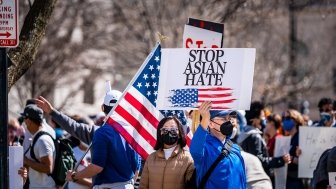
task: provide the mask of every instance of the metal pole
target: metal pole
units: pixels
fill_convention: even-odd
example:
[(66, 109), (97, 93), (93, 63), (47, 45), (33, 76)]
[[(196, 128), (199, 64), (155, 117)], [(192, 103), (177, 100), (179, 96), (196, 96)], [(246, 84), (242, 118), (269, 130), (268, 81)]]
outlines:
[(8, 112), (8, 99), (7, 78), (7, 57), (6, 48), (0, 48), (0, 189), (8, 189), (9, 187), (8, 165), (8, 142), (7, 138), (8, 132), (7, 133)]

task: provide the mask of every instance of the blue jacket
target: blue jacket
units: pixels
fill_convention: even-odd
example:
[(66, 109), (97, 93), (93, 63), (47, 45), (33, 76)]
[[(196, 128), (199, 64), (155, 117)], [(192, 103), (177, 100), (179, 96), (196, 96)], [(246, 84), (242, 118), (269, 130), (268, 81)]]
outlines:
[[(244, 161), (240, 153), (239, 147), (235, 143), (231, 150), (229, 155), (219, 162), (219, 163), (211, 174), (205, 186), (206, 189), (217, 189), (221, 188), (230, 189), (246, 189), (246, 179)], [(191, 142), (190, 150), (192, 157), (193, 157), (197, 175), (197, 185), (201, 184), (200, 183), (201, 179), (220, 154), (224, 146), (224, 144), (215, 137), (211, 135), (208, 131), (203, 129), (202, 126), (199, 126), (194, 134), (193, 138)]]
[(106, 184), (118, 182), (124, 182), (128, 181), (132, 179), (134, 175), (136, 170), (140, 170), (141, 163), (139, 155), (126, 143), (125, 148), (122, 142), (120, 134), (111, 126), (106, 124), (95, 131), (92, 144), (92, 163), (99, 166), (103, 168), (103, 171), (96, 176), (94, 180), (94, 185)]

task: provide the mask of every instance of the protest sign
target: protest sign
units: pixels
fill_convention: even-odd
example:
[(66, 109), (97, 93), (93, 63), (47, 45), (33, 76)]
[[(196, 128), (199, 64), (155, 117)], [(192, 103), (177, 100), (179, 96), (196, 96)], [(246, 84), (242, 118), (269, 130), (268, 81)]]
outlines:
[(18, 169), (19, 171), (20, 167), (23, 167), (23, 147), (21, 146), (9, 146), (9, 188), (13, 188), (14, 189), (19, 188), (23, 188), (23, 179), (18, 173)]
[(183, 37), (183, 47), (186, 48), (222, 48), (223, 37), (224, 29), (224, 24), (207, 21), (191, 18), (189, 18), (187, 24), (185, 25)]
[(328, 173), (329, 177), (329, 184), (331, 187), (331, 189), (336, 189), (336, 172), (330, 172)]
[(336, 144), (336, 129), (328, 127), (299, 127), (299, 145), (303, 153), (299, 157), (299, 178), (313, 178), (313, 172), (317, 165), (319, 159), (322, 153), (327, 149), (334, 147)]
[(230, 48), (208, 49), (189, 49), (181, 48), (179, 49), (162, 49), (162, 60), (160, 68), (159, 85), (157, 103), (157, 109), (174, 110), (197, 109), (203, 101), (212, 101), (212, 109), (240, 109), (245, 110), (250, 108), (255, 57), (256, 49), (248, 48)]
[(183, 47), (186, 48), (217, 48), (221, 47), (222, 39), (222, 34), (217, 32), (204, 29), (188, 25), (185, 25), (183, 37)]
[(219, 23), (208, 21), (193, 18), (189, 18), (188, 21), (187, 25), (188, 25), (204, 29), (217, 32), (221, 34), (225, 33), (224, 32), (224, 24), (220, 23)]
[[(276, 138), (274, 153), (274, 157), (279, 157), (284, 156), (284, 155), (289, 153), (290, 147), (291, 136), (281, 136)], [(275, 189), (286, 189), (287, 167), (288, 168), (287, 164), (285, 164), (285, 166), (279, 168), (275, 168), (274, 170), (275, 182)]]

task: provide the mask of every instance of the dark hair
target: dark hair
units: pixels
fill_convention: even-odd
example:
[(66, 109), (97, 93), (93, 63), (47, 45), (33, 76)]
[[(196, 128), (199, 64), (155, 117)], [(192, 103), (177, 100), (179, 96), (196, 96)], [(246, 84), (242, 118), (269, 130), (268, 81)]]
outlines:
[(177, 126), (179, 133), (179, 138), (177, 144), (179, 144), (181, 148), (185, 147), (186, 145), (186, 141), (184, 132), (182, 126), (181, 122), (174, 116), (169, 116), (162, 119), (161, 120), (158, 125), (157, 130), (157, 137), (156, 144), (154, 148), (154, 150), (158, 150), (163, 149), (163, 145), (164, 145), (161, 134), (161, 129), (167, 121), (174, 120), (176, 124), (177, 122)]
[(245, 117), (247, 122), (247, 125), (252, 125), (252, 120), (250, 119), (259, 118), (261, 114), (261, 113), (264, 108), (264, 106), (261, 102), (257, 101), (251, 103), (250, 110), (246, 111)]
[(41, 126), (43, 122), (42, 118), (41, 120), (31, 118), (27, 117), (29, 118), (25, 118), (30, 120), (37, 125)]
[(333, 103), (333, 110), (336, 111), (336, 100), (334, 100)]
[(112, 110), (113, 106), (108, 106), (104, 104), (103, 105), (103, 111), (106, 115)]
[(271, 114), (273, 115), (270, 115), (266, 118), (268, 122), (273, 122), (274, 125), (276, 129), (278, 129), (282, 127), (282, 119), (280, 115), (276, 114)]
[(331, 98), (329, 98), (323, 97), (325, 98), (321, 98), (318, 104), (318, 107), (320, 112), (324, 110), (322, 109), (324, 105), (328, 104), (332, 104), (333, 102)]

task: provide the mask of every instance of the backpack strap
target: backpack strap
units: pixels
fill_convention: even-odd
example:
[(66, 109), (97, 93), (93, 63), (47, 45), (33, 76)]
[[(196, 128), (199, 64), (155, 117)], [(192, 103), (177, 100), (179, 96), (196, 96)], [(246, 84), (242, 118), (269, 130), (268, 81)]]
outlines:
[(223, 150), (222, 148), (222, 152), (220, 154), (211, 166), (203, 177), (202, 176), (201, 182), (198, 188), (201, 189), (202, 189), (206, 186), (205, 185), (211, 174), (218, 164), (222, 159), (228, 156), (231, 151), (233, 143), (232, 142), (230, 139), (228, 139), (225, 144)]
[(36, 157), (35, 153), (34, 152), (34, 147), (37, 141), (42, 135), (46, 135), (50, 136), (54, 143), (55, 146), (55, 142), (52, 136), (48, 133), (44, 131), (39, 131), (34, 137), (34, 138), (30, 147), (30, 154), (31, 158), (37, 162), (39, 162), (39, 161)]

